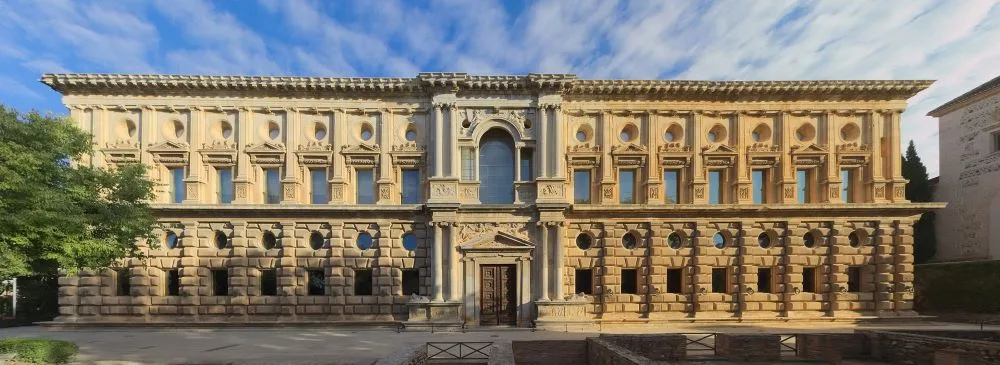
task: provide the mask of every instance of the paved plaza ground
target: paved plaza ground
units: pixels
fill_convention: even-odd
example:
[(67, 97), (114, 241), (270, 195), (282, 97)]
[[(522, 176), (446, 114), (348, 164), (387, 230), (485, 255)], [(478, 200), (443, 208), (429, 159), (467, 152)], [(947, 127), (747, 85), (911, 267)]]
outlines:
[[(313, 327), (305, 328), (110, 328), (54, 329), (33, 326), (0, 329), (0, 337), (43, 337), (73, 341), (81, 347), (75, 363), (86, 364), (328, 364), (369, 364), (401, 348), (426, 342), (487, 341), (575, 340), (598, 335), (593, 332), (552, 332), (517, 329), (479, 330), (464, 332), (397, 332), (386, 329), (344, 328), (340, 327), (320, 328)], [(606, 329), (603, 333), (694, 333), (698, 332), (761, 333), (848, 332), (858, 328), (869, 329), (979, 329), (979, 325), (936, 322), (872, 324), (804, 323), (800, 324), (778, 323), (768, 324), (752, 323), (725, 325), (703, 324), (673, 324), (656, 329), (644, 328), (622, 328)], [(1000, 326), (985, 326), (991, 330), (1000, 330)]]

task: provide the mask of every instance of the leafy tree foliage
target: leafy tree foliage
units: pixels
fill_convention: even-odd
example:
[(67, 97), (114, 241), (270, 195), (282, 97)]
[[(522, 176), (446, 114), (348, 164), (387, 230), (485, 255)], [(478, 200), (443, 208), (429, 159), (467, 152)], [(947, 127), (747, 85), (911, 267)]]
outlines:
[(91, 136), (75, 127), (67, 118), (44, 116), (36, 112), (24, 114), (0, 105), (0, 280), (26, 275), (51, 275), (62, 269), (72, 272), (79, 269), (114, 266), (121, 258), (142, 256), (136, 244), (137, 239), (152, 239), (152, 231), (155, 221), (147, 203), (153, 196), (153, 184), (145, 176), (145, 166), (138, 164), (123, 165), (113, 169), (88, 167), (89, 157), (93, 152)]
[[(906, 198), (913, 202), (931, 202), (933, 198), (929, 179), (926, 167), (921, 161), (916, 151), (913, 141), (911, 139), (901, 165), (903, 177), (909, 180), (906, 189)], [(914, 226), (915, 263), (923, 263), (932, 258), (936, 251), (936, 235), (934, 227), (935, 212), (923, 213), (920, 219)]]

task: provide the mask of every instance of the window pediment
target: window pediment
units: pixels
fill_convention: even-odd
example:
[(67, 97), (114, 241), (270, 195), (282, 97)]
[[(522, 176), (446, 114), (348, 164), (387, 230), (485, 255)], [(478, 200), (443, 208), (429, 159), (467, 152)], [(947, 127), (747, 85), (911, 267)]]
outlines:
[(105, 148), (100, 150), (105, 154), (107, 162), (118, 164), (121, 163), (135, 163), (139, 162), (139, 143), (131, 139), (120, 139), (116, 141), (107, 143)]
[(393, 146), (390, 156), (392, 160), (393, 165), (401, 167), (418, 167), (424, 165), (424, 160), (425, 148), (412, 142), (402, 144)]
[(323, 142), (314, 141), (299, 146), (296, 155), (300, 164), (308, 166), (326, 166), (332, 164), (332, 156), (333, 154), (331, 145)]
[(803, 146), (793, 146), (791, 152), (793, 165), (799, 167), (813, 167), (821, 165), (825, 162), (828, 151), (826, 147), (814, 144), (810, 144)]
[(204, 162), (210, 165), (226, 166), (235, 164), (237, 151), (235, 143), (225, 140), (218, 139), (208, 143), (204, 143), (199, 151), (202, 154)]
[(175, 165), (186, 165), (189, 159), (188, 144), (176, 141), (165, 141), (160, 143), (150, 145), (148, 150), (153, 156), (154, 161), (168, 166)]
[(645, 166), (648, 155), (648, 149), (644, 146), (639, 145), (632, 143), (626, 143), (628, 144), (619, 145), (611, 152), (615, 166), (622, 167), (640, 167)]
[(837, 154), (838, 162), (841, 166), (848, 167), (856, 167), (866, 165), (870, 160), (871, 156), (871, 152), (867, 145), (860, 145), (856, 143), (850, 143), (846, 144), (838, 145)]
[(492, 232), (487, 234), (472, 238), (459, 246), (459, 249), (465, 252), (474, 251), (531, 251), (535, 246), (530, 242), (520, 237), (504, 232)]
[(732, 147), (724, 144), (719, 144), (707, 147), (702, 154), (705, 166), (718, 167), (732, 166), (735, 164), (737, 153)]
[(250, 157), (250, 162), (259, 165), (279, 165), (284, 163), (285, 159), (285, 152), (284, 145), (280, 143), (270, 142), (264, 142), (262, 143), (248, 146), (246, 152)]
[(379, 157), (380, 147), (377, 145), (359, 144), (361, 145), (347, 145), (342, 147), (341, 152), (345, 157), (346, 165), (357, 166), (371, 167), (379, 165)]

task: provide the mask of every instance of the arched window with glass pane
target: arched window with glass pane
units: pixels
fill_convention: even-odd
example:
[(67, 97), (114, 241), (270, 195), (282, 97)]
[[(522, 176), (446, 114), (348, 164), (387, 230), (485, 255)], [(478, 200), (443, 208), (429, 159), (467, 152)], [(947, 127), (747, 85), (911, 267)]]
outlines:
[(479, 158), (479, 176), (480, 186), (479, 197), (481, 202), (485, 204), (512, 204), (514, 200), (514, 149), (512, 137), (506, 132), (500, 129), (494, 129), (485, 133), (480, 141)]

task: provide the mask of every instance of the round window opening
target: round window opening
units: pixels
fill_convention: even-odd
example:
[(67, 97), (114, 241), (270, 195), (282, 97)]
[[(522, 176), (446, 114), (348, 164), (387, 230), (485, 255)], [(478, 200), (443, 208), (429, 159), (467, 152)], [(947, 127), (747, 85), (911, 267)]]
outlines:
[(324, 238), (321, 233), (317, 231), (313, 231), (310, 235), (309, 243), (310, 241), (310, 246), (313, 250), (317, 250), (321, 249), (324, 245)]
[(131, 120), (127, 120), (125, 121), (127, 132), (128, 137), (133, 138), (136, 136), (137, 128), (135, 123)]
[(576, 134), (576, 138), (579, 142), (583, 142), (587, 140), (587, 138), (586, 133), (582, 131), (578, 131)]
[(273, 140), (277, 139), (280, 135), (280, 129), (277, 123), (273, 122), (269, 122), (268, 129), (268, 134), (269, 138)]
[(621, 131), (620, 136), (621, 141), (626, 142), (630, 142), (634, 140), (638, 136), (638, 132), (637, 128), (633, 125), (629, 124), (624, 127)]
[(680, 141), (683, 137), (683, 129), (677, 124), (673, 124), (664, 132), (663, 137), (664, 141), (669, 142), (675, 142)]
[(268, 231), (263, 234), (262, 243), (263, 248), (268, 249), (272, 249), (276, 247), (277, 245), (276, 238), (275, 236), (272, 232)]
[(369, 141), (372, 137), (373, 133), (371, 129), (368, 125), (364, 125), (366, 126), (363, 126), (360, 134), (360, 138), (365, 141)]
[(407, 141), (415, 141), (417, 137), (417, 132), (413, 129), (409, 129), (405, 132), (405, 136), (404, 136)]
[(806, 123), (797, 129), (795, 133), (797, 139), (802, 142), (807, 142), (812, 141), (815, 137), (816, 132), (815, 127), (811, 124)]
[(715, 142), (718, 140), (718, 136), (716, 132), (712, 131), (710, 131), (707, 136), (708, 141), (711, 142)]
[(580, 233), (577, 237), (575, 242), (578, 248), (582, 250), (588, 250), (592, 245), (592, 240), (589, 235), (585, 233)]
[(362, 232), (357, 238), (356, 243), (357, 247), (362, 250), (367, 250), (371, 248), (373, 244), (373, 240), (371, 235), (366, 232)]
[(317, 140), (323, 140), (326, 136), (327, 135), (326, 128), (321, 124), (316, 124), (314, 132), (314, 138)]
[(720, 249), (725, 247), (726, 245), (726, 237), (720, 231), (713, 236), (713, 241), (714, 247), (718, 248)]
[(670, 247), (674, 249), (679, 249), (680, 248), (682, 244), (681, 239), (679, 235), (675, 233), (671, 233), (668, 237), (667, 241), (668, 241), (669, 248)]
[(630, 233), (629, 233), (622, 237), (622, 245), (627, 249), (633, 249), (638, 246), (637, 245), (638, 241), (634, 234)]
[(525, 119), (523, 123), (524, 128), (529, 129), (531, 129), (532, 125), (532, 124), (531, 120), (527, 119)]
[(861, 247), (861, 240), (857, 232), (853, 232), (849, 234), (849, 240), (850, 246), (854, 248), (858, 248)]
[(758, 242), (759, 246), (763, 248), (767, 248), (771, 247), (772, 244), (770, 235), (766, 233), (761, 233), (758, 237)]
[(215, 244), (218, 249), (225, 249), (228, 245), (228, 237), (221, 231), (216, 231), (215, 234), (214, 241), (215, 239)]
[(857, 140), (860, 136), (861, 132), (858, 126), (854, 122), (843, 126), (840, 133), (841, 139), (847, 142), (852, 142)]
[(673, 132), (668, 130), (668, 131), (665, 132), (664, 136), (664, 140), (668, 142), (673, 142), (676, 138), (676, 137)]
[(461, 124), (462, 128), (466, 128), (466, 129), (470, 127), (471, 126), (471, 122), (467, 119), (464, 119)]
[(804, 246), (808, 248), (814, 248), (815, 246), (815, 238), (813, 232), (807, 232), (803, 237)]
[(232, 130), (232, 125), (227, 121), (221, 121), (220, 126), (220, 134), (224, 139), (228, 139), (231, 137), (233, 129)]
[(404, 248), (409, 251), (414, 251), (417, 247), (417, 240), (414, 234), (410, 233), (402, 235), (402, 244)]
[(169, 249), (173, 249), (177, 247), (178, 242), (178, 238), (176, 234), (172, 231), (168, 231), (165, 236), (165, 246)]
[(752, 137), (753, 141), (758, 142), (761, 140), (761, 136), (759, 132), (755, 131), (753, 132), (752, 133)]
[(174, 121), (174, 129), (176, 138), (182, 138), (184, 135), (185, 129), (183, 124), (179, 121)]

